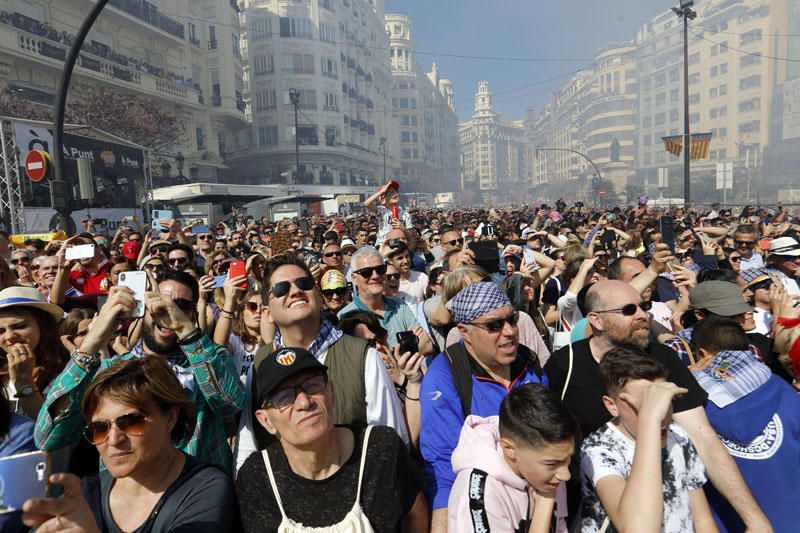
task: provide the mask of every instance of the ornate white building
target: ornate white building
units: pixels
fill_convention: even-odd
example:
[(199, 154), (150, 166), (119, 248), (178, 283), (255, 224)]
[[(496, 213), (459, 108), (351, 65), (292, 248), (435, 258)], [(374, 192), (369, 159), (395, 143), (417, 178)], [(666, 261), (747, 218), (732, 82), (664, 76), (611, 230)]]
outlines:
[(462, 168), (461, 177), (463, 190), (484, 191), (496, 191), (525, 183), (525, 162), (526, 136), (523, 120), (503, 120), (499, 113), (494, 110), (488, 81), (481, 81), (478, 86), (478, 91), (475, 97), (475, 110), (471, 120), (460, 125), (459, 130)]
[(426, 73), (417, 63), (410, 19), (406, 15), (386, 14), (386, 30), (390, 40), (390, 56), (393, 81), (392, 94), (392, 109), (399, 123), (399, 138), (394, 140), (400, 144), (400, 181), (409, 182), (412, 189), (429, 192), (454, 191), (460, 189), (460, 176), (458, 122), (454, 107), (454, 95), (452, 81), (440, 77), (437, 65), (433, 64), (431, 71)]
[[(244, 22), (247, 54), (246, 69), (246, 102), (252, 126), (236, 138), (228, 163), (232, 168), (229, 180), (252, 183), (311, 183), (341, 185), (377, 184), (382, 178), (385, 147), (388, 173), (394, 175), (399, 165), (397, 142), (381, 143), (382, 137), (394, 141), (399, 136), (392, 115), (390, 96), (392, 82), (388, 54), (388, 41), (384, 27), (383, 0), (324, 0), (301, 2), (289, 2), (285, 0), (245, 0)], [(299, 99), (297, 107), (300, 171), (295, 175), (295, 108), (291, 100), (292, 91), (297, 91)]]

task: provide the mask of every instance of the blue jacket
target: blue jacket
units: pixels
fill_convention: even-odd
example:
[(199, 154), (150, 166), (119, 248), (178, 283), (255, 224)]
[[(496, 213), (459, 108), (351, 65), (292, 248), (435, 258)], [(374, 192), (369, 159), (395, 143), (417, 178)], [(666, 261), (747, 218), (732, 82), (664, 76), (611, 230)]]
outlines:
[[(800, 521), (800, 428), (800, 397), (792, 386), (773, 374), (761, 387), (724, 408), (719, 408), (710, 401), (706, 404), (706, 413), (711, 424), (734, 459), (755, 499), (770, 521), (775, 532), (795, 531)], [(720, 532), (746, 530), (737, 514), (717, 491), (707, 485), (707, 496)]]
[[(456, 447), (465, 417), (446, 355), (439, 354), (430, 365), (422, 383), (420, 395), (421, 409), (421, 426), (420, 447), (425, 463), (425, 471), (428, 478), (428, 499), (434, 509), (447, 507), (450, 490), (456, 477), (453, 471), (451, 460), (452, 453)], [(543, 372), (541, 381), (531, 368), (519, 358), (512, 366), (512, 382), (509, 389), (497, 382), (474, 371), (472, 377), (472, 391), (471, 414), (485, 417), (498, 415), (501, 402), (509, 391), (525, 383), (539, 383), (549, 387), (548, 379)]]

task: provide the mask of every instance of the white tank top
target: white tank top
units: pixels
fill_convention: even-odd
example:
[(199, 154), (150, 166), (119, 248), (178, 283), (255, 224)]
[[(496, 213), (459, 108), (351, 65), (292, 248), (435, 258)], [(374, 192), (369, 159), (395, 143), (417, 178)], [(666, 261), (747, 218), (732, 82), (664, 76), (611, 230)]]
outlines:
[(360, 506), (360, 495), (368, 442), (372, 426), (368, 426), (365, 433), (360, 462), (357, 492), (356, 498), (353, 506), (341, 522), (336, 524), (322, 527), (310, 527), (294, 521), (286, 515), (278, 490), (267, 451), (263, 449), (262, 454), (272, 489), (282, 516), (281, 522), (278, 528), (278, 533), (300, 533), (304, 532), (325, 533), (370, 533), (374, 531), (367, 517)]

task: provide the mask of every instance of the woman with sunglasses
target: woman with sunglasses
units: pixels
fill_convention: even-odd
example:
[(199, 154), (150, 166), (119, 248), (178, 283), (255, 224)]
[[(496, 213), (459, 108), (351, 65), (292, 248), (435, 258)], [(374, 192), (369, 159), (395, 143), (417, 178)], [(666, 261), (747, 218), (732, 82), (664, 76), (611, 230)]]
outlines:
[(119, 363), (99, 373), (84, 395), (82, 409), (85, 422), (84, 437), (97, 448), (106, 470), (82, 481), (72, 474), (53, 474), (49, 482), (64, 486), (63, 497), (28, 500), (23, 507), (25, 524), (43, 531), (135, 531), (148, 532), (195, 531), (221, 533), (232, 531), (237, 520), (235, 499), (231, 480), (221, 469), (205, 465), (195, 458), (174, 447), (191, 437), (195, 418), (193, 405), (187, 399), (180, 383), (165, 359), (156, 355)]
[(323, 302), (327, 310), (332, 316), (325, 317), (335, 323), (339, 322), (336, 316), (340, 310), (350, 303), (350, 292), (348, 288), (346, 278), (338, 268), (332, 267), (326, 267), (319, 280), (319, 287), (323, 298)]
[[(246, 377), (256, 352), (264, 343), (261, 327), (262, 299), (260, 291), (248, 290), (240, 285), (247, 282), (247, 276), (239, 276), (232, 278), (227, 278), (222, 286), (225, 298), (214, 332), (214, 342), (226, 347), (233, 356), (236, 362), (236, 367), (243, 384), (246, 384)], [(267, 341), (271, 342), (274, 332)]]

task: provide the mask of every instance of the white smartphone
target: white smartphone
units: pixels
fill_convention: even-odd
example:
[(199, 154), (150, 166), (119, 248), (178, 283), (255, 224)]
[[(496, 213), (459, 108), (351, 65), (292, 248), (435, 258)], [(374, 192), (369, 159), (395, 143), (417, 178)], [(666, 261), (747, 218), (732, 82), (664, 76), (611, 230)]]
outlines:
[(131, 318), (141, 318), (144, 314), (144, 296), (147, 286), (147, 274), (143, 271), (128, 271), (120, 273), (119, 278), (119, 285), (130, 288), (133, 291), (137, 304)]
[(77, 260), (86, 258), (90, 258), (94, 257), (95, 249), (95, 244), (84, 244), (69, 247), (66, 249), (65, 256), (66, 260)]
[(48, 453), (43, 451), (36, 451), (0, 458), (0, 514), (13, 512), (21, 509), (25, 501), (32, 498), (43, 498), (48, 496), (48, 480), (50, 472)]

